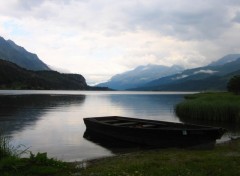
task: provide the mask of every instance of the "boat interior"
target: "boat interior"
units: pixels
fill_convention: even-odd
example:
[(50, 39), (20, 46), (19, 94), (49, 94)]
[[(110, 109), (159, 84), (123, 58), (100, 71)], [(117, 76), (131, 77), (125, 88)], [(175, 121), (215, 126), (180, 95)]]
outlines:
[(177, 129), (188, 128), (188, 129), (201, 128), (201, 126), (191, 125), (180, 123), (166, 122), (158, 121), (154, 121), (139, 119), (130, 118), (118, 117), (100, 117), (102, 118), (97, 118), (95, 119), (102, 123), (106, 123), (115, 126), (123, 127), (142, 128), (173, 128)]

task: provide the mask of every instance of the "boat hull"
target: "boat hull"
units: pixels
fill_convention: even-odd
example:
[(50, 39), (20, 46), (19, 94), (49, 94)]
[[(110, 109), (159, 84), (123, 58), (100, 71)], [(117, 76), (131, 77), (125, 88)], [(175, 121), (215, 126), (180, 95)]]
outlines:
[[(210, 143), (214, 142), (222, 136), (225, 130), (221, 128), (215, 128), (207, 127), (192, 125), (192, 127), (189, 125), (181, 125), (180, 123), (176, 123), (156, 121), (144, 120), (122, 117), (114, 117), (119, 119), (129, 120), (130, 122), (134, 121), (137, 122), (154, 124), (165, 123), (167, 127), (154, 128), (150, 128), (126, 126), (118, 126), (111, 124), (105, 123), (98, 120), (98, 118), (84, 118), (84, 122), (88, 131), (99, 136), (109, 137), (111, 138), (145, 146), (177, 146), (182, 147), (202, 144), (205, 143)], [(104, 117), (106, 119), (110, 119), (114, 116)]]

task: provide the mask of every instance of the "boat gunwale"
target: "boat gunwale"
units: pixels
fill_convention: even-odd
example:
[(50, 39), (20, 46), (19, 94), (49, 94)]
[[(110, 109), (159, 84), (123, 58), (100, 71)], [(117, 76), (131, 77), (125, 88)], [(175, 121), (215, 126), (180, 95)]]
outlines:
[[(117, 128), (124, 128), (124, 129), (128, 128), (142, 130), (153, 130), (155, 131), (160, 130), (158, 131), (162, 130), (167, 131), (165, 130), (172, 131), (181, 131), (185, 130), (196, 131), (212, 131), (221, 130), (225, 130), (224, 128), (220, 127), (215, 127), (199, 125), (192, 124), (186, 123), (182, 123), (172, 122), (162, 121), (147, 119), (140, 119), (127, 117), (117, 116), (103, 116), (99, 117), (88, 117), (83, 119), (85, 120), (89, 120), (98, 124), (106, 125), (109, 126)], [(170, 126), (153, 128), (149, 127), (139, 127), (115, 125), (110, 123), (106, 123), (96, 119), (100, 118), (120, 118), (119, 120), (123, 119), (135, 122), (145, 122), (151, 124), (151, 123), (157, 125), (156, 123), (158, 123), (160, 124), (161, 122), (167, 125), (167, 124), (171, 125), (172, 124), (180, 125), (180, 127), (175, 127), (175, 128)], [(185, 125), (189, 125), (189, 127), (187, 126), (183, 126)], [(195, 128), (191, 128), (191, 126), (193, 127)]]

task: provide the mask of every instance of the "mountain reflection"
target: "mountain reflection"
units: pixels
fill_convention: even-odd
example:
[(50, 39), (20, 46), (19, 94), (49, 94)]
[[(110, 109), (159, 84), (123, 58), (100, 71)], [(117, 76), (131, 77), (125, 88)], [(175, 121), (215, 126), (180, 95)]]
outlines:
[(27, 126), (31, 126), (35, 124), (44, 114), (53, 109), (61, 107), (65, 107), (76, 104), (78, 105), (83, 103), (85, 100), (85, 95), (49, 95), (10, 95), (0, 96), (0, 129), (2, 129), (4, 133), (9, 134), (13, 133), (15, 131), (19, 131), (23, 130)]
[(133, 114), (127, 114), (127, 116), (134, 116), (138, 118), (144, 118), (157, 120), (176, 121), (178, 122), (179, 120), (175, 115), (174, 110), (174, 106), (178, 103), (183, 100), (183, 96), (181, 95), (177, 95), (164, 94), (160, 95), (111, 95), (109, 98), (112, 104), (114, 104), (118, 107), (122, 107), (123, 109), (127, 109), (127, 112)]

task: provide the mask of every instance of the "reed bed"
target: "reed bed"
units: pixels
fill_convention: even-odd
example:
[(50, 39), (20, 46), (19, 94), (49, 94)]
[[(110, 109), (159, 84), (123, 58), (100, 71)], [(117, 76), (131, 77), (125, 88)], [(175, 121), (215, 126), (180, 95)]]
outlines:
[(235, 95), (230, 93), (201, 93), (199, 94), (189, 95), (185, 97), (187, 99), (177, 105), (176, 104), (175, 111), (176, 115), (182, 120), (192, 120), (213, 121), (220, 122), (239, 123), (240, 121), (240, 96)]

